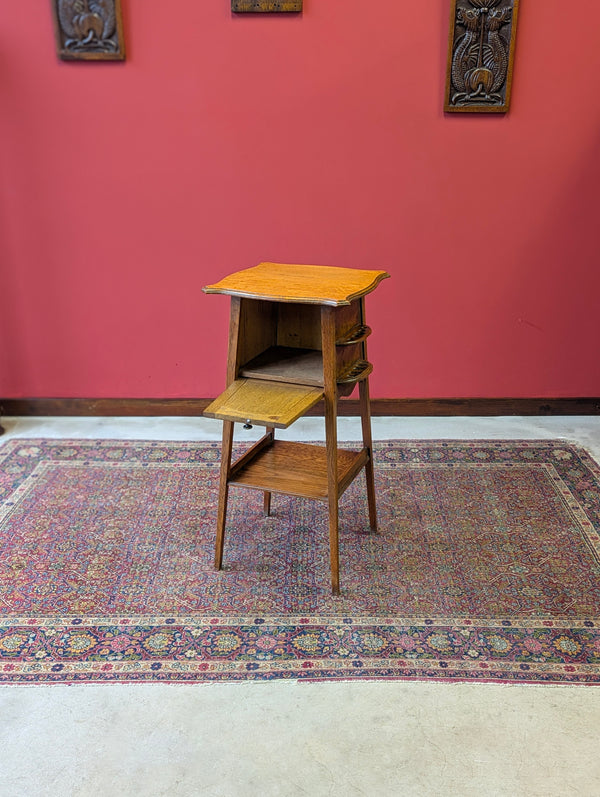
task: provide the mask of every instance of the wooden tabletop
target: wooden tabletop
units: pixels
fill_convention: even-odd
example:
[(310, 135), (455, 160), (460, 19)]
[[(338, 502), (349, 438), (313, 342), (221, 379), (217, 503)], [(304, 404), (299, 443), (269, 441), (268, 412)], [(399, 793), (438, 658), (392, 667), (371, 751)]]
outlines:
[(388, 272), (376, 270), (363, 270), (348, 268), (313, 265), (299, 265), (264, 262), (254, 267), (236, 272), (216, 283), (203, 288), (205, 293), (218, 293), (236, 296), (284, 302), (333, 305), (348, 305), (353, 300), (373, 291), (381, 281), (389, 276)]

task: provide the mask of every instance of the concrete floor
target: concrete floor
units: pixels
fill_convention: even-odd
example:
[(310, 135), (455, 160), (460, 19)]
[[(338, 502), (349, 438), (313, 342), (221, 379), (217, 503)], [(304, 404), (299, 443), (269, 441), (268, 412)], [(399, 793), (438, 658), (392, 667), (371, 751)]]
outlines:
[[(544, 797), (600, 795), (600, 757), (598, 753), (600, 718), (600, 690), (593, 687), (558, 687), (415, 683), (351, 683), (317, 684), (275, 682), (238, 684), (9, 687), (0, 688), (0, 797), (63, 797), (97, 795), (234, 796), (351, 795), (419, 795)], [(561, 438), (581, 443), (600, 461), (600, 418), (567, 417), (559, 418), (528, 418), (372, 419), (376, 439), (477, 438)], [(3, 420), (6, 437), (64, 437), (166, 439), (220, 439), (220, 423), (188, 418), (24, 418)], [(286, 434), (292, 439), (322, 439), (322, 419), (299, 420)], [(357, 439), (360, 433), (356, 419), (341, 418), (339, 439)]]

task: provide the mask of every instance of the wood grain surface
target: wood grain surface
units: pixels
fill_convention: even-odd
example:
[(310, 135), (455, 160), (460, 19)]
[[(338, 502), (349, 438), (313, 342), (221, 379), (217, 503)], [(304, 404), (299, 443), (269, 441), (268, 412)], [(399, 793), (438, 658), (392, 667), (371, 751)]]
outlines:
[(274, 382), (252, 379), (237, 379), (226, 390), (205, 409), (204, 413), (207, 417), (237, 422), (268, 426), (276, 428), (286, 428), (290, 425), (321, 399), (323, 395), (322, 389), (282, 382)]
[[(279, 493), (299, 496), (324, 501), (328, 501), (328, 483), (327, 448), (301, 443), (276, 440), (273, 445), (262, 448), (243, 468), (232, 468), (231, 484)], [(335, 500), (343, 492), (364, 465), (365, 457), (363, 452), (341, 450), (337, 450), (337, 467), (338, 475), (335, 493)]]
[(217, 283), (203, 287), (205, 293), (216, 293), (281, 302), (294, 302), (337, 306), (350, 304), (352, 300), (365, 295), (374, 290), (381, 281), (390, 276), (387, 272), (379, 270), (364, 270), (325, 266), (287, 264), (264, 262), (254, 267), (230, 274)]

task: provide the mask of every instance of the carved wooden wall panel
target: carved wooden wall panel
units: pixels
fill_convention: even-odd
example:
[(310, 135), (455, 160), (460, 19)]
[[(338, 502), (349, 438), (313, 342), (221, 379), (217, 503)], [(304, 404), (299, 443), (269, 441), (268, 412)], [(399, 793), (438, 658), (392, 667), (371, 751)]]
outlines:
[(241, 13), (262, 13), (285, 12), (302, 12), (303, 0), (232, 0), (231, 5), (232, 12)]
[(125, 56), (120, 0), (51, 0), (53, 8), (58, 53), (61, 58), (67, 60), (123, 60)]
[(445, 104), (444, 110), (450, 112), (473, 112), (477, 113), (504, 112), (509, 110), (519, 0), (452, 0)]

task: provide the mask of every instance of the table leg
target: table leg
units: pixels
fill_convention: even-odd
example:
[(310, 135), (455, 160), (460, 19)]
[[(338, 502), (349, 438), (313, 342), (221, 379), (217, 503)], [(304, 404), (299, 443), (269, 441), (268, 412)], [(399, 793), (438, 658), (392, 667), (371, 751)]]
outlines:
[(326, 399), (325, 414), (327, 457), (328, 495), (329, 541), (330, 549), (330, 560), (332, 593), (339, 596), (340, 590), (339, 565), (339, 520), (338, 497), (337, 448), (337, 439), (336, 404)]
[[(264, 499), (264, 505), (263, 503), (265, 517), (270, 517), (271, 513), (271, 492), (265, 491), (263, 495)], [(275, 431), (273, 427), (266, 427), (265, 433), (271, 436), (272, 442), (274, 438), (274, 431)]]
[(217, 518), (217, 528), (215, 548), (215, 568), (219, 571), (222, 567), (223, 551), (224, 547), (228, 494), (229, 490), (228, 483), (232, 455), (234, 423), (231, 421), (223, 421), (223, 431), (221, 455), (220, 478)]
[(328, 506), (330, 556), (332, 593), (337, 596), (340, 592), (339, 561), (339, 530), (337, 444), (337, 402), (335, 328), (335, 320), (334, 309), (330, 307), (323, 307), (321, 317), (321, 323), (324, 382), (324, 404), (327, 462)]
[(370, 529), (375, 532), (377, 531), (377, 516), (374, 477), (373, 448), (370, 415), (370, 408), (369, 387), (368, 378), (359, 382), (359, 391), (363, 446), (367, 451), (369, 457), (365, 467), (365, 471)]

